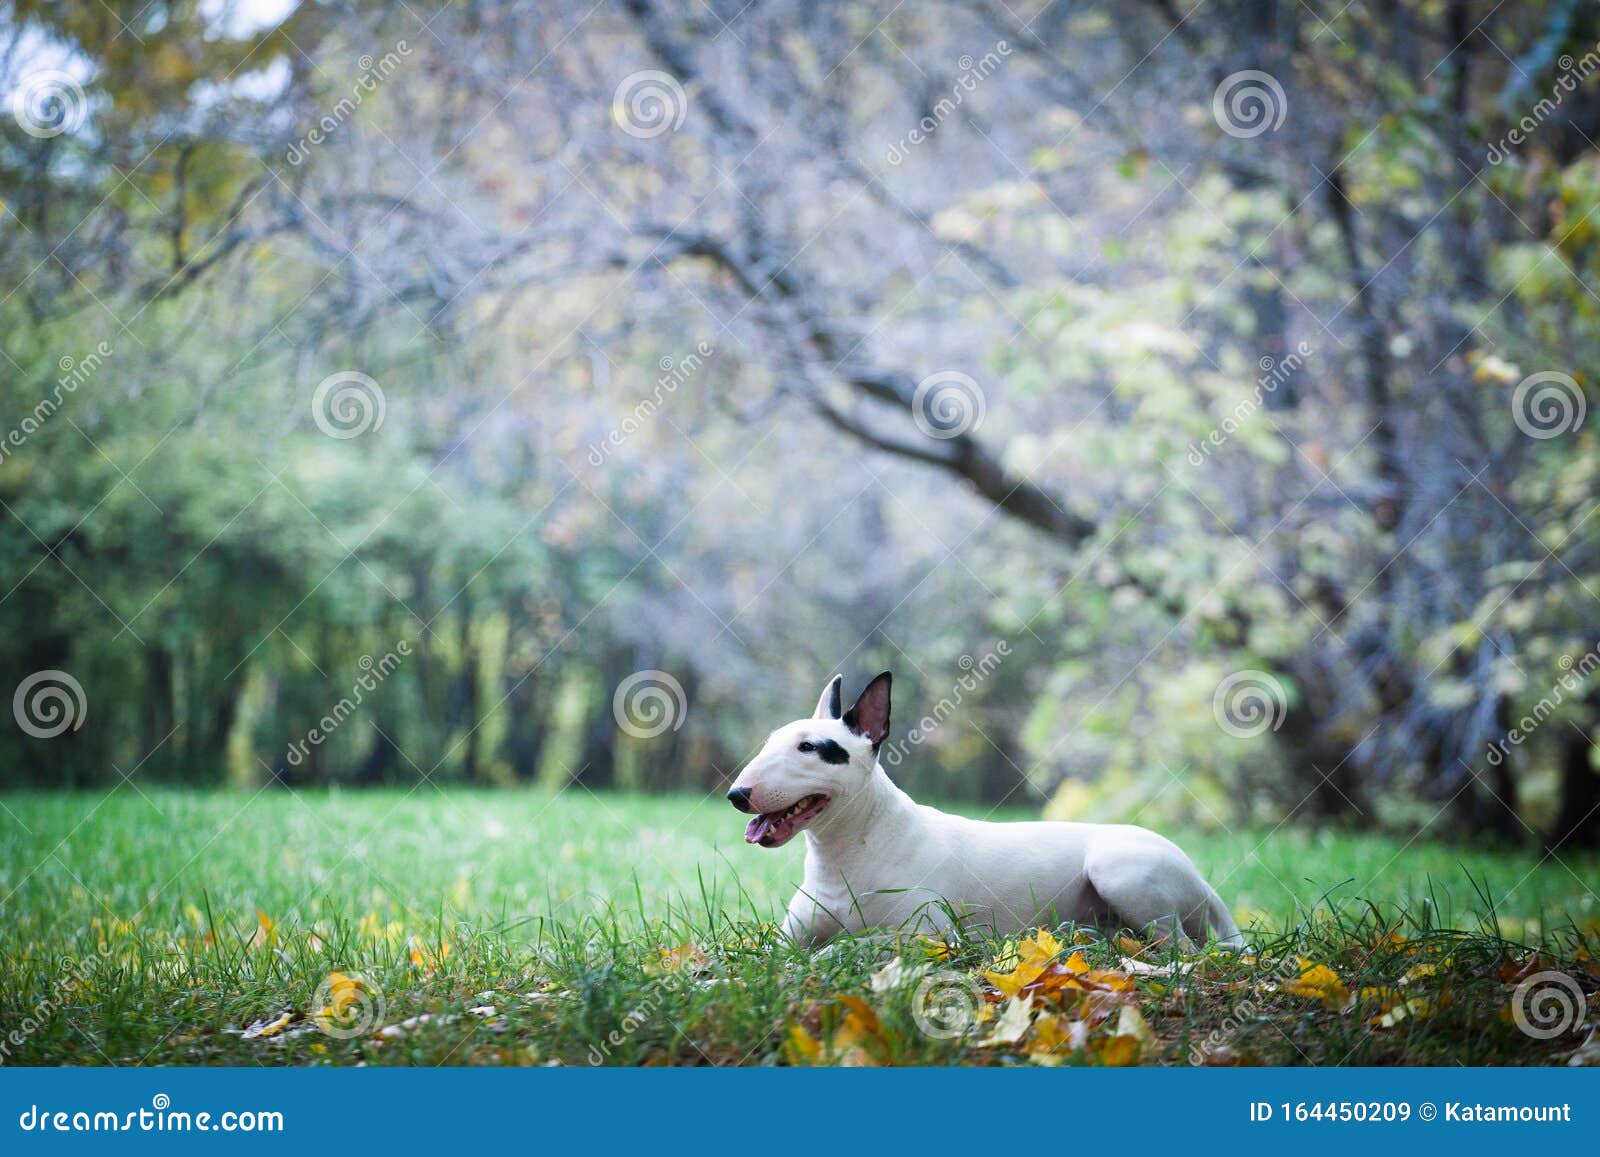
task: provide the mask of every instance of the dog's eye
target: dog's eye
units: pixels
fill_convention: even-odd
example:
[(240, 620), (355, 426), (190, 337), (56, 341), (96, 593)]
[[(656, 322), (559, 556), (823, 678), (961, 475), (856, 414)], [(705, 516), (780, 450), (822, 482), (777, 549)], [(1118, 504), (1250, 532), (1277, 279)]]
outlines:
[(802, 753), (810, 753), (816, 751), (816, 745), (808, 741), (804, 741), (798, 744), (798, 751)]

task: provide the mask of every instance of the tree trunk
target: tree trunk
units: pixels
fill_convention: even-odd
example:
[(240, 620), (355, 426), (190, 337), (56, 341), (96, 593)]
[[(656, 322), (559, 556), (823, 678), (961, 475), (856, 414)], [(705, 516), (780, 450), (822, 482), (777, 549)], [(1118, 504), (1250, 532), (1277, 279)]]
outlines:
[(1560, 809), (1548, 841), (1551, 850), (1566, 848), (1589, 848), (1600, 846), (1600, 772), (1596, 769), (1595, 748), (1594, 708), (1600, 707), (1600, 698), (1591, 691), (1582, 702), (1588, 710), (1585, 726), (1568, 725), (1561, 736), (1559, 751), (1560, 789)]

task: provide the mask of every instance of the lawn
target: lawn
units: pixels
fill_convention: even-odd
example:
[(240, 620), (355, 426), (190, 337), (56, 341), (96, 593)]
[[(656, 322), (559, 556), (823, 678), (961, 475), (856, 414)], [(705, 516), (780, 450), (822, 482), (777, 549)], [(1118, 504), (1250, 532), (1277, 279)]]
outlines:
[(1508, 1009), (1526, 975), (1559, 966), (1595, 1010), (1600, 901), (1589, 888), (1600, 862), (1301, 830), (1174, 833), (1233, 907), (1258, 951), (1246, 958), (1092, 936), (1069, 927), (1007, 942), (870, 935), (816, 955), (783, 944), (772, 929), (800, 874), (801, 841), (775, 852), (743, 845), (743, 820), (717, 798), (449, 791), (193, 793), (122, 789), (109, 793), (0, 796), (0, 1060), (7, 1064), (1084, 1063), (1346, 1063), (1565, 1063), (1583, 1041), (1582, 1018), (1550, 1038), (1520, 1032)]

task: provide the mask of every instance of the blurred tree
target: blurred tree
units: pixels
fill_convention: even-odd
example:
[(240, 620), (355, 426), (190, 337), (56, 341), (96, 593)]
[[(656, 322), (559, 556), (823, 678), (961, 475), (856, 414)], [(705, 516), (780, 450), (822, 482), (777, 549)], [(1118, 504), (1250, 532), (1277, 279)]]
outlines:
[[(1600, 206), (1600, 15), (1576, 0), (1510, 7), (1466, 0), (1381, 6), (1231, 0), (1184, 12), (1167, 3), (732, 4), (621, 0), (586, 13), (473, 0), (408, 7), (303, 3), (253, 24), (247, 6), (15, 4), (1, 30), (8, 83), (36, 86), (42, 61), (67, 76), (65, 130), (0, 132), (7, 415), (50, 411), (3, 460), (6, 667), (92, 676), (96, 726), (55, 742), (12, 736), (11, 778), (110, 782), (134, 764), (173, 777), (578, 782), (672, 787), (710, 784), (831, 670), (897, 666), (908, 719), (952, 698), (970, 664), (1005, 640), (1011, 650), (909, 754), (899, 774), (943, 795), (1054, 796), (1058, 807), (1404, 822), (1504, 839), (1596, 840), (1595, 699), (1565, 694), (1526, 742), (1489, 755), (1595, 646), (1594, 431), (1585, 372), (1600, 337), (1593, 214)], [(636, 671), (670, 672), (690, 705), (682, 729), (637, 741), (609, 711), (612, 691)], [(349, 725), (291, 764), (287, 754), (399, 640), (416, 649)], [(324, 433), (318, 385), (354, 369), (375, 382), (371, 427), (353, 438)], [(1243, 738), (1217, 726), (1216, 692), (1241, 672), (1266, 680), (1273, 724)]]

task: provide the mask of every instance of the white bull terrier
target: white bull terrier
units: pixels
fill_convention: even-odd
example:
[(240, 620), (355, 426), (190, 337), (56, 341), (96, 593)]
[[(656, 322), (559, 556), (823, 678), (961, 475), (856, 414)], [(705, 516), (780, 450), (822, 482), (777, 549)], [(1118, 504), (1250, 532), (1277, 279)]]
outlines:
[(1182, 932), (1199, 945), (1213, 932), (1225, 948), (1246, 946), (1226, 906), (1179, 847), (1154, 832), (1135, 826), (1052, 821), (999, 823), (976, 821), (917, 804), (891, 781), (876, 756), (889, 731), (891, 674), (876, 675), (849, 711), (841, 711), (841, 677), (836, 675), (822, 691), (814, 716), (787, 724), (772, 733), (726, 795), (740, 811), (755, 814), (746, 829), (746, 842), (776, 849), (804, 830), (807, 845), (803, 883), (789, 904), (782, 930), (798, 943), (819, 946), (843, 931), (899, 927), (914, 919), (927, 931), (943, 932), (956, 920), (1001, 934), (1065, 922)]

